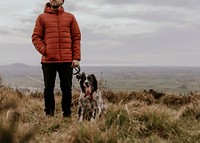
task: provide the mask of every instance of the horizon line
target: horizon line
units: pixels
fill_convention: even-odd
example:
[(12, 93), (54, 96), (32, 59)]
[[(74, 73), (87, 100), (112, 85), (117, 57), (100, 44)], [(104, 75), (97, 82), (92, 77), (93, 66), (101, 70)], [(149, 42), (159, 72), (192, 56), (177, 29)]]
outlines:
[[(96, 66), (97, 67), (109, 67), (107, 66), (112, 67), (120, 67), (118, 66), (123, 67), (200, 67), (200, 65), (142, 65), (126, 64), (80, 64), (80, 66), (92, 67)], [(12, 63), (8, 64), (0, 65), (0, 67), (3, 66), (8, 66), (15, 65), (19, 64), (28, 66), (40, 66), (40, 64), (36, 65), (34, 64), (18, 63)]]

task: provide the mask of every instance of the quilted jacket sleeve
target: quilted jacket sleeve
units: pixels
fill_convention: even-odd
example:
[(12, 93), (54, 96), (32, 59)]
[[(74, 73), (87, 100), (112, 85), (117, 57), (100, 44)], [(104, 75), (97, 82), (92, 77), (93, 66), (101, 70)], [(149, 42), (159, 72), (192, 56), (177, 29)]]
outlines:
[(81, 47), (80, 43), (81, 39), (81, 35), (79, 27), (75, 17), (73, 15), (73, 21), (72, 19), (71, 28), (70, 26), (71, 30), (72, 45), (73, 55), (73, 59), (75, 60), (79, 60), (80, 62), (81, 58), (81, 54), (80, 45)]
[(45, 55), (46, 51), (46, 47), (43, 38), (44, 40), (44, 23), (43, 25), (42, 20), (40, 16), (39, 16), (36, 21), (36, 22), (33, 32), (32, 37), (32, 41), (36, 49), (40, 54)]

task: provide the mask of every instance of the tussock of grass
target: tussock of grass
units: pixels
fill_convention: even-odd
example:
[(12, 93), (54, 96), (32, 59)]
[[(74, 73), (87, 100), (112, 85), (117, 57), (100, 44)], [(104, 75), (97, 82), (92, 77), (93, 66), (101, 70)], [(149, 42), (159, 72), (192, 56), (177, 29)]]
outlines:
[(105, 124), (107, 128), (109, 128), (113, 126), (122, 127), (120, 126), (127, 125), (128, 122), (129, 124), (129, 116), (128, 112), (124, 107), (123, 109), (122, 105), (117, 105), (119, 106), (112, 106), (112, 110), (108, 110), (108, 111), (105, 118)]
[(193, 104), (191, 104), (185, 108), (184, 109), (182, 113), (182, 118), (184, 118), (186, 120), (196, 120), (200, 121), (200, 104), (195, 104), (197, 105)]
[(107, 102), (115, 104), (121, 103), (125, 103), (124, 104), (134, 100), (143, 101), (141, 102), (146, 102), (147, 104), (151, 104), (155, 102), (155, 100), (151, 94), (144, 91), (145, 92), (136, 92), (134, 91), (129, 93), (127, 92), (119, 92), (115, 93), (115, 92), (108, 90), (110, 91), (105, 91), (103, 92), (103, 96), (107, 101)]
[(175, 117), (176, 116), (175, 111), (171, 110), (171, 109), (160, 106), (151, 106), (147, 108), (142, 108), (140, 109), (140, 113), (138, 119), (141, 123), (143, 126), (144, 127), (140, 129), (143, 130), (140, 132), (142, 137), (147, 136), (149, 136), (153, 134), (155, 134), (161, 137), (162, 138), (170, 138), (171, 134), (172, 136), (176, 135), (177, 136), (181, 134), (181, 129), (179, 124), (180, 120)]
[(61, 109), (61, 95), (57, 92), (55, 97), (56, 101), (56, 108), (55, 117), (49, 117), (45, 116), (43, 109), (44, 108), (43, 97), (42, 93), (30, 93), (30, 95), (25, 95), (17, 90), (3, 87), (0, 91), (0, 118), (1, 122), (0, 127), (0, 142), (16, 142), (22, 142), (55, 143), (59, 142), (82, 143), (133, 143), (131, 142), (138, 143), (171, 143), (178, 142), (182, 143), (187, 142), (200, 142), (200, 103), (200, 94), (192, 92), (186, 95), (182, 95), (161, 93), (153, 90), (145, 91), (119, 92), (115, 92), (107, 90), (103, 92), (103, 98), (107, 105), (107, 112), (103, 118), (98, 119), (93, 122), (89, 122), (85, 121), (80, 124), (77, 120), (77, 106), (79, 93), (73, 93), (72, 119), (63, 119)]
[(33, 137), (35, 136), (37, 129), (33, 126), (29, 127), (31, 128), (25, 129), (20, 127), (19, 122), (20, 121), (13, 121), (15, 120), (10, 121), (6, 120), (5, 122), (5, 120), (1, 120), (0, 127), (0, 142), (3, 143), (25, 143), (30, 142)]
[(93, 123), (88, 123), (88, 122), (83, 124), (81, 123), (77, 125), (79, 126), (74, 126), (74, 127), (71, 132), (69, 138), (64, 141), (70, 142), (73, 143), (81, 142), (80, 143), (101, 142), (105, 142), (105, 137), (107, 137), (103, 135), (97, 124)]
[(3, 87), (2, 89), (1, 87), (0, 94), (0, 104), (1, 102), (0, 107), (0, 111), (2, 110), (6, 110), (12, 108), (17, 108), (19, 104), (22, 97), (17, 93), (19, 92), (14, 92), (12, 89)]

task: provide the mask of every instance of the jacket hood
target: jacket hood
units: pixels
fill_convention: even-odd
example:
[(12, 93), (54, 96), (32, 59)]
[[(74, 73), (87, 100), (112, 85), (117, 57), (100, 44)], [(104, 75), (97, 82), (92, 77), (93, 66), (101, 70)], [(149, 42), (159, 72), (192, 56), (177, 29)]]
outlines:
[(64, 12), (64, 8), (61, 6), (59, 10), (53, 10), (52, 11), (51, 6), (49, 2), (45, 4), (44, 13), (59, 13)]

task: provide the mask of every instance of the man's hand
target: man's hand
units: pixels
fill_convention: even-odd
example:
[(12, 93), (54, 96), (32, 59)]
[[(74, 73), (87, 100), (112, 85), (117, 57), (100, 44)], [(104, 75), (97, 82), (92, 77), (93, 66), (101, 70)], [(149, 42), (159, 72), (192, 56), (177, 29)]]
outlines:
[(73, 60), (72, 62), (72, 66), (73, 68), (79, 66), (79, 61), (77, 60)]

